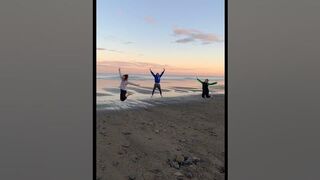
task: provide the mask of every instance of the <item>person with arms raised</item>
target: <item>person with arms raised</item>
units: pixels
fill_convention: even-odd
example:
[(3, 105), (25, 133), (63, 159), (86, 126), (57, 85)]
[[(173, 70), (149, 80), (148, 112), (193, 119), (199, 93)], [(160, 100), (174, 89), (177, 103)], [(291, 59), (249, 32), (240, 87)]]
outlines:
[(155, 75), (151, 69), (150, 67), (150, 71), (154, 78), (154, 82), (155, 81), (152, 93), (152, 97), (151, 95), (152, 98), (154, 94), (156, 88), (158, 88), (158, 89), (160, 93), (161, 97), (163, 97), (162, 94), (162, 92), (160, 82), (161, 78), (165, 71), (165, 70), (164, 68), (161, 74), (157, 73)]
[(197, 80), (202, 84), (202, 98), (210, 98), (211, 96), (209, 94), (209, 86), (212, 85), (217, 84), (217, 82), (209, 83), (209, 80), (207, 79), (204, 80), (206, 81), (201, 81), (197, 76)]

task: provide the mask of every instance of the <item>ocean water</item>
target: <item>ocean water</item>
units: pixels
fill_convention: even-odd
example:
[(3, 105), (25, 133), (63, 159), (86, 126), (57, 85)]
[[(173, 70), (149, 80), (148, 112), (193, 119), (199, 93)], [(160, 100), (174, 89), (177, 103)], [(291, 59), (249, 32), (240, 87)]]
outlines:
[[(128, 85), (127, 90), (133, 94), (124, 102), (120, 101), (120, 91), (119, 86), (121, 81), (118, 74), (97, 74), (97, 109), (107, 109), (112, 110), (128, 108), (141, 106), (142, 107), (153, 105), (155, 101), (161, 103), (161, 99), (166, 99), (169, 97), (181, 97), (191, 95), (201, 95), (202, 89), (201, 83), (197, 82), (196, 77), (187, 76), (183, 76), (163, 75), (161, 79), (161, 83), (162, 93), (165, 98), (161, 98), (158, 90), (156, 89), (154, 96), (151, 99), (151, 95), (154, 83), (154, 78), (150, 75), (129, 75), (129, 81), (141, 85), (139, 86)], [(211, 82), (218, 82), (218, 84), (210, 86), (210, 94), (224, 94), (224, 77), (199, 77), (199, 79), (203, 80), (207, 78)]]

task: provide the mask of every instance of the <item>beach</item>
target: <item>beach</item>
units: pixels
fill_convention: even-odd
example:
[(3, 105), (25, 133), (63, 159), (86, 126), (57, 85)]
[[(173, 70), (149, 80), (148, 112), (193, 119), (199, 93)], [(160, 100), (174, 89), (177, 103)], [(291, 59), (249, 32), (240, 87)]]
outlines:
[(224, 161), (225, 153), (224, 147), (225, 137), (225, 129), (224, 125), (225, 117), (224, 94), (214, 94), (210, 99), (203, 99), (198, 91), (190, 95), (174, 97), (154, 98), (140, 100), (139, 104), (147, 103), (143, 106), (131, 106), (130, 108), (106, 109), (97, 110), (96, 129), (97, 144), (96, 155), (97, 179), (102, 180), (174, 180), (178, 179), (211, 180), (215, 179), (220, 180), (224, 179), (225, 173)]

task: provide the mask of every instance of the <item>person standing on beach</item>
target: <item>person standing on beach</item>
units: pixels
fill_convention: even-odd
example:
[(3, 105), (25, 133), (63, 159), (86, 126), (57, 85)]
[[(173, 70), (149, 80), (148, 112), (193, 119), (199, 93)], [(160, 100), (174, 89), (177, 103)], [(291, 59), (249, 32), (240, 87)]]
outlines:
[(210, 98), (211, 96), (209, 94), (209, 85), (213, 85), (218, 83), (217, 82), (209, 83), (209, 80), (207, 79), (206, 78), (204, 82), (202, 81), (197, 77), (197, 79), (202, 85), (202, 98)]
[(153, 97), (156, 87), (157, 89), (158, 87), (161, 97), (163, 97), (162, 94), (162, 92), (160, 84), (160, 80), (165, 71), (165, 70), (164, 68), (161, 74), (157, 73), (155, 75), (151, 69), (150, 67), (150, 71), (154, 78), (155, 83), (153, 89), (151, 98), (152, 97)]
[(121, 70), (119, 67), (119, 75), (121, 80), (120, 87), (120, 99), (121, 101), (125, 101), (126, 100), (128, 96), (132, 95), (134, 93), (127, 92), (127, 85), (129, 84), (137, 86), (139, 86), (139, 84), (136, 84), (128, 81), (128, 79), (129, 75), (127, 74), (122, 75)]

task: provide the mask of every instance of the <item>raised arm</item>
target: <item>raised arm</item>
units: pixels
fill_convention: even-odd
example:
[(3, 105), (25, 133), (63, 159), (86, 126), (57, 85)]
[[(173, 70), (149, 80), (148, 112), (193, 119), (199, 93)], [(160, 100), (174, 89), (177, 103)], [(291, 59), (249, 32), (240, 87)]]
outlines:
[(150, 67), (150, 71), (153, 76), (155, 76), (155, 75), (152, 71)]
[(118, 69), (120, 78), (122, 78), (121, 69), (120, 68)]
[(160, 77), (164, 74), (165, 70), (164, 68), (162, 72), (160, 75)]
[(201, 83), (204, 83), (198, 78), (197, 76), (197, 80)]
[(212, 82), (214, 83), (208, 83), (208, 85), (213, 85), (218, 83), (216, 82)]

